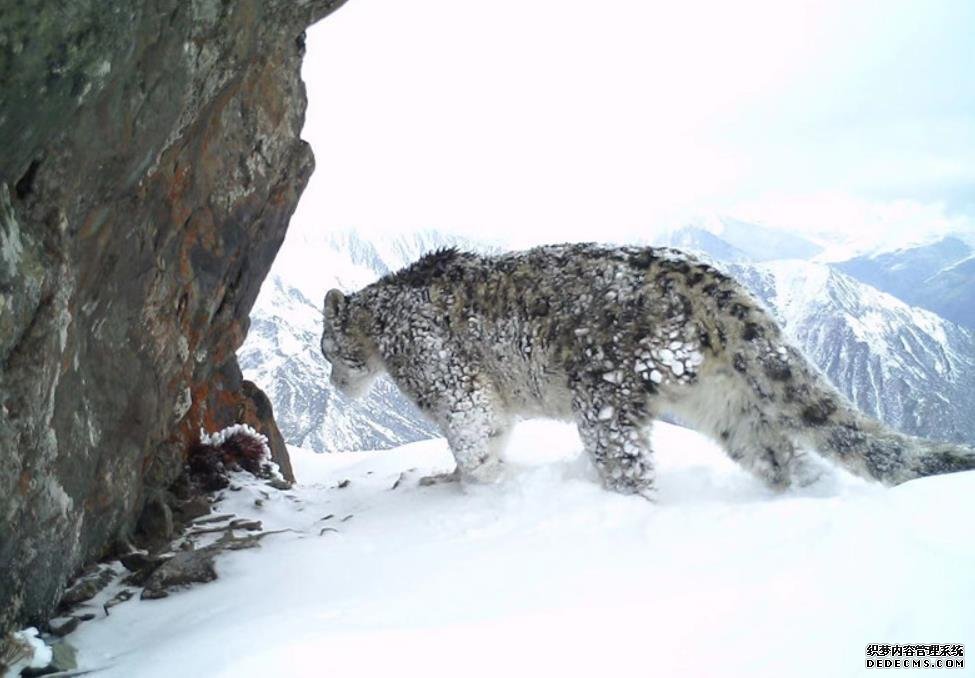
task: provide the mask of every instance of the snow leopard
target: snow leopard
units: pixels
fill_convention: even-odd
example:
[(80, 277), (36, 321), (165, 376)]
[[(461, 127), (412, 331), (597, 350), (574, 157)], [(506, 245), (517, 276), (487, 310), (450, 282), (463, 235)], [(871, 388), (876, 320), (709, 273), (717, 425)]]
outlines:
[(585, 244), (544, 245), (522, 252), (482, 255), (449, 248), (431, 252), (412, 264), (348, 295), (334, 288), (325, 295), (321, 352), (332, 365), (331, 383), (347, 395), (361, 394), (376, 376), (385, 373), (442, 431), (456, 462), (456, 470), (443, 478), (492, 483), (503, 473), (503, 447), (514, 422), (522, 418), (555, 418), (575, 422), (585, 449), (607, 489), (654, 499), (655, 475), (649, 432), (654, 419), (667, 415), (713, 438), (734, 461), (777, 490), (813, 483), (823, 472), (815, 452), (861, 476), (891, 485), (922, 476), (975, 469), (975, 449), (902, 435), (857, 411), (789, 341), (768, 311), (738, 282), (709, 263), (673, 248)]

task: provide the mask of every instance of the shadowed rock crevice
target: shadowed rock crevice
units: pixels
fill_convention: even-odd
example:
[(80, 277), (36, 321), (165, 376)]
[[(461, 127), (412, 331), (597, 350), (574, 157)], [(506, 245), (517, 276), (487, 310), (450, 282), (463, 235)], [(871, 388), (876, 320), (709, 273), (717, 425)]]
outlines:
[(266, 397), (241, 378), (234, 354), (246, 334), (248, 314), (314, 165), (310, 147), (299, 138), (306, 102), (300, 71), (304, 29), (340, 5), (340, 0), (142, 1), (0, 2), (0, 137), (5, 151), (0, 155), (0, 451), (0, 630), (45, 617), (56, 607), (68, 578), (131, 534), (147, 500), (169, 486), (182, 471), (185, 452), (200, 434), (243, 421), (265, 434), (286, 478), (291, 470)]

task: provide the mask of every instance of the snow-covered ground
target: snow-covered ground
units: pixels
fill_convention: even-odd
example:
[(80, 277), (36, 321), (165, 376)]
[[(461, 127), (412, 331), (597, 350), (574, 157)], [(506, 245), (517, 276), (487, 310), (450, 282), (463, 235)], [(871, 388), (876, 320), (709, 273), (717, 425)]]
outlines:
[[(451, 485), (418, 487), (418, 477), (453, 466), (443, 440), (424, 441), (388, 451), (326, 455), (293, 449), (293, 461), (301, 484), (289, 492), (271, 491), (258, 508), (253, 502), (265, 488), (253, 482), (227, 495), (218, 510), (262, 519), (265, 529), (294, 529), (264, 539), (260, 549), (227, 553), (218, 559), (219, 580), (160, 600), (124, 602), (72, 634), (82, 668), (99, 669), (97, 676), (608, 676), (847, 676), (873, 673), (863, 667), (867, 643), (965, 643), (975, 649), (975, 473), (929, 478), (888, 490), (839, 473), (812, 490), (774, 496), (694, 432), (661, 423), (653, 434), (659, 462), (660, 501), (655, 504), (601, 490), (571, 428), (555, 423), (527, 423), (518, 428), (509, 447), (509, 475), (498, 485), (468, 488)], [(972, 674), (974, 661), (950, 675)]]

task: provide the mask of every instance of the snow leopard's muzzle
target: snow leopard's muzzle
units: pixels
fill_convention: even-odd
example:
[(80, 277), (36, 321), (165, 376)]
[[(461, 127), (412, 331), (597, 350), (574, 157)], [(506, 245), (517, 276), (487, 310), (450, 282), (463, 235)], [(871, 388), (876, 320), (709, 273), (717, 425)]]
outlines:
[(346, 396), (352, 398), (356, 398), (364, 394), (373, 379), (367, 370), (350, 370), (333, 363), (330, 379), (330, 383), (341, 393)]

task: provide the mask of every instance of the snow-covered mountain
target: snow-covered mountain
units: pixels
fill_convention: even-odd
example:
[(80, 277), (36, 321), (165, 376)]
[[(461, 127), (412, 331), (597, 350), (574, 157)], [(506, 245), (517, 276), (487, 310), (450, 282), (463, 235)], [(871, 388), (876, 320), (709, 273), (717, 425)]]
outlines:
[(486, 250), (490, 247), (428, 230), (390, 238), (367, 240), (350, 231), (321, 234), (302, 230), (289, 234), (251, 314), (251, 324), (247, 339), (237, 355), (245, 377), (260, 385), (272, 401), (276, 420), (287, 443), (321, 451), (383, 449), (439, 435), (434, 427), (386, 378), (379, 379), (364, 397), (352, 400), (334, 390), (328, 380), (331, 368), (320, 353), (321, 323), (321, 301), (326, 291), (334, 286), (351, 292), (437, 248), (453, 246)]
[(714, 259), (726, 262), (758, 262), (785, 259), (810, 259), (822, 251), (822, 247), (800, 236), (777, 229), (724, 216), (709, 216), (695, 219), (657, 238), (655, 244), (706, 252)]
[(905, 432), (935, 439), (975, 443), (975, 419), (970, 398), (975, 391), (975, 333), (923, 309), (917, 308), (861, 282), (825, 264), (799, 261), (783, 261), (758, 264), (739, 264), (728, 266), (730, 272), (745, 284), (767, 305), (792, 339), (858, 408)]
[(933, 243), (860, 257), (836, 264), (837, 268), (862, 281), (910, 303), (933, 311), (947, 319), (970, 328), (975, 328), (975, 250), (959, 237), (946, 237)]

